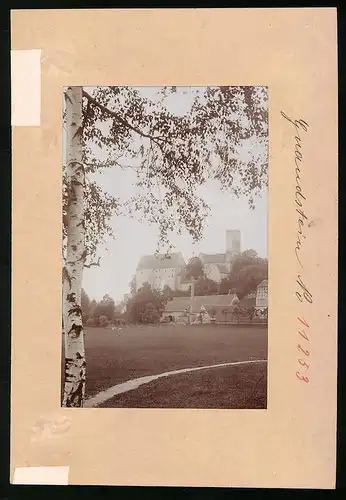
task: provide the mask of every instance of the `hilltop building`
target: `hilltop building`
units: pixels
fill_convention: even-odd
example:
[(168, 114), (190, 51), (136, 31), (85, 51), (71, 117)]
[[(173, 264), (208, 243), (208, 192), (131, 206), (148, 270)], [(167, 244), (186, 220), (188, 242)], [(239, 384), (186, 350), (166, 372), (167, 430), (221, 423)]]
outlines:
[(161, 254), (151, 255), (142, 257), (139, 262), (136, 271), (136, 291), (143, 286), (143, 284), (147, 282), (155, 289), (162, 289), (166, 286), (168, 286), (173, 290), (177, 290), (181, 289), (181, 284), (183, 280), (183, 276), (186, 265), (183, 255), (179, 252), (168, 254), (169, 255)]
[(199, 258), (203, 265), (204, 272), (207, 278), (217, 282), (220, 282), (222, 278), (228, 277), (235, 258), (241, 251), (241, 234), (239, 230), (226, 230), (226, 244), (225, 253), (211, 254), (200, 253)]
[[(154, 288), (161, 289), (165, 286), (169, 286), (173, 290), (188, 290), (190, 286), (189, 282), (185, 280), (185, 271), (186, 263), (181, 252), (167, 254), (160, 254), (143, 256), (138, 263), (136, 271), (136, 292), (146, 281)], [(226, 244), (224, 253), (213, 254), (199, 253), (199, 257), (203, 265), (204, 272), (207, 278), (217, 282), (221, 282), (221, 279), (228, 276), (233, 262), (235, 258), (241, 251), (241, 234), (239, 230), (226, 230)]]

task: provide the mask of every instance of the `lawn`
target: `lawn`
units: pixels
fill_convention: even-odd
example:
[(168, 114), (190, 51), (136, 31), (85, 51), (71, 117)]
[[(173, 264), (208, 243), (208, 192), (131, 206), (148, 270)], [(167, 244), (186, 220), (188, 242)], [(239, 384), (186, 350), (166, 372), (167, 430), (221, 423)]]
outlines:
[(267, 405), (267, 363), (232, 366), (209, 369), (166, 377), (144, 385), (135, 390), (117, 395), (99, 406), (105, 408), (125, 407), (130, 408), (191, 408), (196, 409), (200, 408), (223, 409), (265, 409)]
[[(267, 358), (267, 328), (263, 326), (229, 325), (196, 325), (192, 326), (178, 325), (163, 325), (158, 327), (152, 326), (135, 327), (131, 326), (116, 330), (101, 328), (87, 328), (85, 332), (85, 340), (87, 364), (86, 398), (108, 388), (131, 379), (178, 369), (230, 362)], [(199, 384), (203, 379), (203, 373), (193, 373), (185, 376), (179, 375), (172, 376), (165, 380), (155, 382), (155, 387), (171, 385), (174, 377), (174, 385), (178, 380), (194, 380)], [(210, 377), (216, 377), (217, 373), (211, 375), (212, 370), (220, 370), (215, 368), (209, 371)], [(149, 385), (137, 389), (143, 393)], [(210, 386), (211, 390), (215, 390), (216, 385)]]

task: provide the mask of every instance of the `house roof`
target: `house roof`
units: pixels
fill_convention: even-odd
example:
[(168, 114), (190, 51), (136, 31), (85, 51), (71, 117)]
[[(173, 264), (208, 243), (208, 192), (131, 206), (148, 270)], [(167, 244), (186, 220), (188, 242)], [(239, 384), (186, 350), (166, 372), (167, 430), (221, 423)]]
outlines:
[(166, 304), (165, 311), (168, 312), (182, 312), (189, 308), (192, 304), (192, 312), (199, 312), (202, 306), (207, 307), (219, 306), (221, 307), (230, 306), (233, 299), (235, 295), (211, 295), (209, 296), (195, 296), (191, 301), (191, 297), (175, 297), (170, 301)]
[(142, 256), (137, 266), (137, 270), (167, 268), (176, 268), (185, 266), (185, 261), (180, 251), (176, 253), (166, 254), (161, 254)]
[(225, 253), (219, 254), (207, 254), (201, 253), (199, 256), (199, 257), (204, 264), (209, 264), (207, 263), (214, 264), (222, 264), (226, 262), (226, 255)]
[(266, 279), (265, 279), (258, 285), (257, 289), (259, 287), (264, 287), (266, 286), (267, 288), (268, 284), (268, 280)]
[(212, 311), (214, 308), (215, 312), (223, 313), (222, 312), (224, 311), (231, 312), (234, 310), (234, 306), (230, 305), (209, 305), (205, 306), (205, 308), (208, 313)]

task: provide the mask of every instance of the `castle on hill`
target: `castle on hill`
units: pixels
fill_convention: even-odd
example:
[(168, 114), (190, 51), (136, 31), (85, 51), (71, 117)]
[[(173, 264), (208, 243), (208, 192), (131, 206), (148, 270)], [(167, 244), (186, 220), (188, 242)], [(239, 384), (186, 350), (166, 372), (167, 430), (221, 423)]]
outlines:
[[(136, 291), (146, 282), (156, 289), (161, 289), (165, 286), (169, 286), (173, 290), (186, 290), (190, 286), (184, 280), (186, 264), (185, 260), (181, 252), (167, 254), (161, 254), (142, 256), (138, 263), (136, 271)], [(226, 244), (225, 253), (212, 254), (200, 253), (198, 256), (202, 263), (206, 277), (216, 282), (220, 282), (222, 278), (227, 277), (231, 269), (232, 264), (235, 258), (241, 251), (241, 234), (239, 230), (226, 230)]]

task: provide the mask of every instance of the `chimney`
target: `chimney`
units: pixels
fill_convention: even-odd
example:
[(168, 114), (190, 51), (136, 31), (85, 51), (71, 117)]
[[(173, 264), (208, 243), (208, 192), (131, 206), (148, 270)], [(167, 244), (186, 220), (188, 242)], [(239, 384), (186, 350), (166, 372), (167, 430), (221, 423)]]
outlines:
[(195, 295), (195, 281), (193, 278), (191, 281), (191, 303), (192, 305)]

